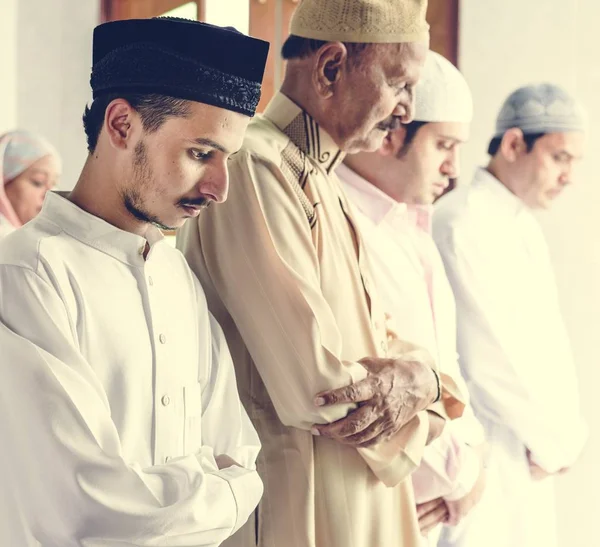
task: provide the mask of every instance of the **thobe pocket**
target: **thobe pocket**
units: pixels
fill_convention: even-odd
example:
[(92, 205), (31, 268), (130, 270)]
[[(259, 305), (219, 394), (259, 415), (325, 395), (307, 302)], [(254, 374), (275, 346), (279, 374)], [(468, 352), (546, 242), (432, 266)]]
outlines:
[(185, 416), (184, 439), (184, 451), (186, 455), (196, 453), (201, 449), (202, 443), (202, 430), (201, 426), (202, 414), (202, 400), (201, 395), (202, 391), (201, 384), (197, 383), (192, 385), (184, 387), (184, 408)]

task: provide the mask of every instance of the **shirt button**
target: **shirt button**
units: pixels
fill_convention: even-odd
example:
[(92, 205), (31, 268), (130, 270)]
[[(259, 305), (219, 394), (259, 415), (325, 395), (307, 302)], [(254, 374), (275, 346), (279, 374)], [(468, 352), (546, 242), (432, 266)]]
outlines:
[(162, 403), (165, 407), (169, 405), (170, 403), (170, 398), (168, 395), (164, 395), (161, 400)]
[(164, 463), (170, 462), (168, 461), (172, 459), (171, 458), (170, 456), (166, 456), (164, 461), (166, 462)]
[(387, 345), (385, 341), (381, 341), (381, 347), (384, 352), (387, 350)]
[(150, 286), (153, 286), (154, 282), (153, 284), (153, 278), (150, 276), (149, 275), (148, 282)]
[(165, 344), (166, 342), (166, 336), (164, 334), (160, 334), (159, 336), (159, 340), (161, 344)]

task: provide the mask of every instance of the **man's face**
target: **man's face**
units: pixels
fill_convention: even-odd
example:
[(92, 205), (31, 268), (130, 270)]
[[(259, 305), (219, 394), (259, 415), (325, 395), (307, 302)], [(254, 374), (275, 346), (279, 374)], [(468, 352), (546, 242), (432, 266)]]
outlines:
[[(450, 179), (458, 177), (460, 168), (459, 163), (460, 146), (469, 138), (469, 124), (453, 122), (442, 123), (428, 123), (419, 128), (408, 148), (399, 150), (396, 161), (398, 176), (396, 200), (411, 204), (431, 204), (443, 193), (450, 183)], [(402, 127), (399, 131), (405, 131)]]
[(401, 47), (396, 44), (380, 45), (365, 53), (365, 57), (354, 65), (350, 64), (346, 76), (346, 81), (340, 93), (336, 132), (345, 143), (344, 152), (375, 151), (380, 147), (387, 132), (412, 119), (414, 107), (413, 87), (417, 82), (426, 57), (427, 47), (426, 43), (405, 43)]
[(569, 132), (565, 133), (554, 133), (548, 134), (538, 139), (529, 153), (524, 152), (520, 154), (515, 163), (516, 171), (516, 177), (519, 181), (517, 190), (518, 196), (528, 207), (536, 209), (548, 209), (551, 205), (553, 200), (561, 194), (565, 187), (571, 183), (573, 178), (573, 170), (577, 162), (583, 156), (585, 141), (585, 136), (583, 132)]
[(201, 103), (191, 102), (189, 115), (185, 117), (169, 117), (157, 131), (149, 133), (143, 131), (133, 150), (130, 168), (121, 190), (123, 201), (129, 212), (140, 220), (152, 223), (164, 229), (175, 229), (181, 226), (187, 218), (198, 216), (201, 210), (214, 202), (224, 202), (228, 192), (227, 158), (241, 147), (249, 120), (247, 116)]

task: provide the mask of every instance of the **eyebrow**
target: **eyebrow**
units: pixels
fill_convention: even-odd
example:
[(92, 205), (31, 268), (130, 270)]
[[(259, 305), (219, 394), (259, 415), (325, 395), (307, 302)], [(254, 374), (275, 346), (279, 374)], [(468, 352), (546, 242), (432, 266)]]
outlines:
[(49, 177), (49, 173), (47, 170), (43, 169), (35, 168), (36, 169), (32, 169), (32, 174), (40, 174), (46, 177)]
[(579, 156), (577, 156), (571, 153), (566, 150), (561, 150), (557, 152), (556, 151), (555, 155), (560, 156), (565, 156), (569, 159), (575, 159)]
[(441, 134), (438, 134), (438, 139), (443, 140), (449, 140), (457, 143), (461, 143), (466, 142), (459, 138), (454, 136), (450, 136)]
[(225, 154), (227, 154), (230, 152), (228, 150), (218, 143), (210, 139), (206, 138), (196, 138), (198, 139), (193, 139), (193, 142), (202, 145), (211, 147)]

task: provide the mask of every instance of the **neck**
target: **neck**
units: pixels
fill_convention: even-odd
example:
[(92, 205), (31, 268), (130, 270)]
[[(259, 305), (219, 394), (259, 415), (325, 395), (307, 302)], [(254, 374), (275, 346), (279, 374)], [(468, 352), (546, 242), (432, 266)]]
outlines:
[[(309, 115), (333, 140), (340, 149), (344, 151), (344, 144), (339, 137), (332, 122), (333, 117), (332, 112), (324, 109), (320, 98), (316, 95), (311, 79), (311, 71), (301, 66), (292, 66), (292, 62), (289, 62), (285, 77), (280, 90), (285, 95)], [(303, 61), (294, 61), (293, 63), (303, 63)]]
[(513, 194), (519, 197), (518, 188), (518, 182), (511, 175), (510, 170), (498, 157), (493, 157), (485, 169)]
[(402, 193), (402, 188), (399, 187), (398, 180), (401, 176), (401, 172), (398, 168), (397, 162), (393, 165), (388, 164), (385, 156), (374, 158), (372, 153), (361, 152), (347, 156), (344, 163), (354, 172), (387, 195), (392, 199), (400, 203), (408, 203), (405, 197)]
[(98, 156), (90, 155), (86, 161), (80, 176), (68, 199), (83, 210), (95, 216), (124, 231), (145, 237), (149, 224), (135, 218), (126, 208), (112, 172), (108, 168), (104, 169), (98, 163)]

